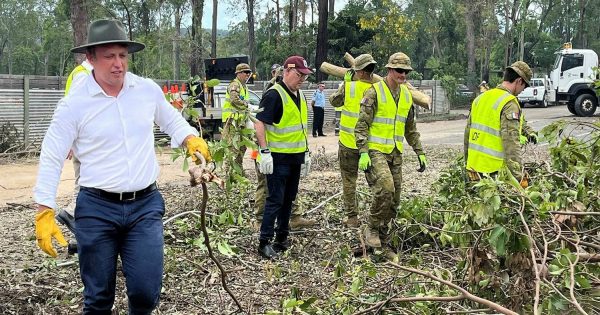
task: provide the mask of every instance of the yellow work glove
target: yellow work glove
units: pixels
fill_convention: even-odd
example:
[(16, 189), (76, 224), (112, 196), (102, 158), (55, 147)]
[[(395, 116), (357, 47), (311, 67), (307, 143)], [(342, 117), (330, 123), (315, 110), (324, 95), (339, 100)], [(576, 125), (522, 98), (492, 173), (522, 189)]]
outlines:
[(53, 257), (57, 257), (57, 253), (52, 244), (52, 237), (54, 237), (60, 245), (64, 247), (68, 245), (68, 244), (58, 226), (55, 221), (54, 211), (51, 209), (47, 209), (35, 215), (35, 224), (37, 243), (40, 248), (49, 255)]
[(344, 76), (344, 81), (347, 82), (351, 82), (354, 74), (355, 73), (354, 70), (351, 69), (347, 71)]
[(371, 165), (371, 160), (368, 154), (368, 153), (365, 152), (360, 154), (359, 165), (359, 169), (362, 171), (366, 171), (372, 164)]
[(209, 151), (208, 146), (204, 139), (196, 136), (188, 139), (186, 145), (188, 152), (192, 159), (196, 164), (200, 164), (200, 162), (194, 154), (194, 152), (198, 152), (202, 154), (207, 162), (212, 161), (211, 155)]

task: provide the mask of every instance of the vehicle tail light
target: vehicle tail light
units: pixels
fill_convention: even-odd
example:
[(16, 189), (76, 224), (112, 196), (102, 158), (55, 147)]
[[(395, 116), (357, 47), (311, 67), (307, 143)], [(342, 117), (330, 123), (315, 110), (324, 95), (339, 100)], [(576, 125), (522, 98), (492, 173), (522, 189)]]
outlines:
[(534, 96), (537, 95), (537, 90), (534, 90), (533, 93)]

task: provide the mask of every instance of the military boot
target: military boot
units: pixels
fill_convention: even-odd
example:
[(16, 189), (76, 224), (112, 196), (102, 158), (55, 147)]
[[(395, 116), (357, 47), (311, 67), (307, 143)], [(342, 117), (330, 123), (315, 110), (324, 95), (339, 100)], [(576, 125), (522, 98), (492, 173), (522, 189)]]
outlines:
[(275, 237), (275, 241), (273, 242), (272, 247), (275, 251), (275, 252), (279, 253), (287, 251), (291, 245), (291, 243), (287, 236), (286, 237), (280, 236), (279, 235)]
[(375, 229), (372, 228), (367, 225), (364, 230), (365, 240), (367, 246), (375, 248), (379, 248), (382, 246), (381, 241), (379, 237), (379, 232)]
[(289, 226), (291, 230), (295, 230), (310, 227), (316, 224), (316, 221), (311, 219), (306, 219), (299, 215), (292, 215), (291, 219), (290, 220)]
[(344, 219), (343, 222), (347, 227), (352, 228), (358, 228), (360, 223), (358, 217), (355, 215), (351, 216), (350, 216)]
[(264, 258), (271, 259), (273, 259), (277, 257), (277, 253), (273, 248), (269, 241), (265, 240), (260, 240), (258, 250), (259, 254)]

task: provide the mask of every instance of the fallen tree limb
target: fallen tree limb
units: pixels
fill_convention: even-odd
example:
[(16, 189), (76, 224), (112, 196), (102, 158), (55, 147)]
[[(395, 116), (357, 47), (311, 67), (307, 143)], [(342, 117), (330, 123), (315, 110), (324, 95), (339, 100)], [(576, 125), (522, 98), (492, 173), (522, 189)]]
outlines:
[(366, 314), (370, 312), (374, 311), (385, 306), (386, 304), (391, 303), (414, 302), (426, 301), (437, 302), (443, 302), (458, 301), (463, 300), (467, 297), (463, 295), (459, 295), (457, 296), (451, 296), (445, 297), (433, 296), (413, 297), (395, 298), (391, 298), (380, 302), (366, 309), (359, 312), (353, 313), (353, 315), (357, 315)]
[(409, 272), (418, 274), (436, 281), (448, 286), (461, 292), (464, 298), (483, 305), (502, 314), (515, 315), (519, 314), (498, 304), (483, 298), (474, 295), (469, 292), (461, 287), (451, 282), (437, 277), (427, 272), (411, 268), (405, 267), (401, 265), (391, 262), (386, 263), (390, 265), (402, 270)]
[(208, 198), (207, 182), (213, 181), (223, 189), (224, 182), (206, 168), (206, 161), (200, 153), (195, 152), (196, 157), (202, 162), (200, 166), (189, 170), (191, 177), (190, 181), (192, 186), (201, 185), (202, 189), (202, 202), (200, 208), (200, 214), (201, 228), (204, 239), (204, 244), (207, 248), (210, 259), (216, 264), (220, 272), (222, 286), (233, 300), (238, 307), (239, 311), (243, 312), (242, 306), (236, 297), (227, 285), (226, 278), (227, 273), (219, 261), (214, 254), (211, 246), (208, 232), (206, 228), (206, 209)]

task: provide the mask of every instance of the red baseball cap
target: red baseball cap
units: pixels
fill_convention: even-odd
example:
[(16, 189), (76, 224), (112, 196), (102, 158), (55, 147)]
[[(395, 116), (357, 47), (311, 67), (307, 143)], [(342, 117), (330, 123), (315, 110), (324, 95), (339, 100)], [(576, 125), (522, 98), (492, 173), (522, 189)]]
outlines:
[(299, 71), (300, 73), (305, 74), (312, 74), (313, 72), (308, 66), (306, 61), (303, 57), (299, 56), (291, 56), (286, 59), (286, 60), (283, 65), (285, 69), (293, 68)]

